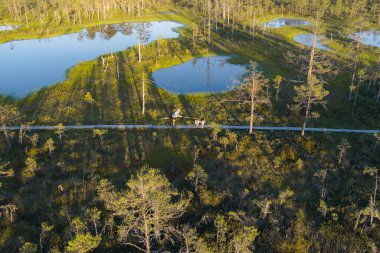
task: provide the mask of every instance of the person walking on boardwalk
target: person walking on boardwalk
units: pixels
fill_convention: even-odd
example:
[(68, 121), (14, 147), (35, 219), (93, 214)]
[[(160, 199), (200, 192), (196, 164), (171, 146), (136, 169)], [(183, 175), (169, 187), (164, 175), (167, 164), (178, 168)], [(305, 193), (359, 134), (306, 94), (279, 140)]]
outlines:
[(182, 110), (178, 109), (171, 115), (170, 119), (171, 117), (173, 126), (175, 126), (176, 119), (181, 118), (183, 117), (180, 115), (180, 111)]

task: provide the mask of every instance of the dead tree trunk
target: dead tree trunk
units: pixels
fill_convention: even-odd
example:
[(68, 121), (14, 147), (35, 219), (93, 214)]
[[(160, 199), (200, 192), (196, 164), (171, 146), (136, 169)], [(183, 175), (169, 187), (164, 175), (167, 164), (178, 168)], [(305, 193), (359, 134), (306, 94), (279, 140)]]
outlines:
[(304, 121), (302, 128), (302, 131), (301, 135), (303, 136), (305, 135), (305, 131), (307, 123), (308, 117), (309, 119), (310, 105), (310, 95), (309, 97), (306, 109)]
[(3, 129), (5, 137), (6, 138), (7, 144), (9, 148), (12, 146), (10, 140), (7, 128), (4, 122), (3, 125)]
[(356, 44), (355, 49), (355, 55), (353, 61), (352, 70), (352, 74), (351, 78), (350, 87), (349, 101), (351, 101), (352, 100), (353, 90), (356, 78), (357, 66), (359, 56), (361, 41), (361, 29), (360, 27), (359, 37)]
[[(311, 90), (311, 88), (314, 84), (313, 76), (313, 72), (314, 60), (317, 42), (317, 33), (315, 30), (313, 34), (314, 35), (313, 40), (312, 47), (310, 55), (309, 65), (307, 77), (307, 85), (309, 88), (309, 90)], [(302, 127), (302, 131), (301, 135), (304, 136), (307, 123), (307, 121), (309, 117), (311, 102), (311, 92), (310, 92), (308, 98), (305, 115), (304, 122)]]
[(145, 75), (143, 72), (142, 85), (142, 113), (144, 116), (145, 112)]
[(141, 43), (139, 39), (138, 46), (138, 60), (140, 64), (141, 62), (141, 57), (142, 59), (141, 54)]
[(360, 81), (357, 85), (356, 90), (354, 101), (353, 108), (352, 106), (351, 118), (354, 118), (355, 111), (357, 104), (358, 98), (360, 87)]
[(250, 121), (250, 126), (249, 133), (252, 134), (253, 132), (254, 115), (255, 107), (255, 103), (256, 85), (256, 80), (255, 73), (252, 75), (254, 75), (252, 79), (251, 97), (251, 104)]

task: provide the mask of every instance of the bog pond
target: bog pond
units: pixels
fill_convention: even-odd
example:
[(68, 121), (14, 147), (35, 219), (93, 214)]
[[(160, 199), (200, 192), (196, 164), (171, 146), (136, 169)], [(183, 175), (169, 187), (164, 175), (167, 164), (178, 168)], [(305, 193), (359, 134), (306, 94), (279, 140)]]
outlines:
[(306, 20), (298, 19), (293, 19), (283, 18), (279, 18), (281, 19), (277, 19), (266, 22), (262, 24), (264, 26), (270, 28), (279, 28), (287, 26), (306, 26), (310, 25), (310, 22)]
[(3, 31), (9, 31), (14, 30), (18, 28), (18, 26), (12, 25), (0, 25), (0, 32)]
[[(294, 40), (299, 43), (310, 47), (312, 46), (313, 42), (314, 35), (312, 34), (299, 34), (294, 37)], [(323, 43), (324, 37), (318, 37), (316, 46), (318, 49), (325, 50), (331, 50), (330, 48)]]
[(162, 21), (160, 22), (130, 23), (107, 25), (84, 29), (81, 33), (68, 34), (45, 39), (37, 39), (14, 41), (6, 43), (0, 45), (0, 54), (2, 59), (0, 62), (0, 94), (12, 95), (19, 98), (23, 97), (32, 92), (49, 85), (64, 81), (67, 69), (81, 62), (91, 60), (103, 54), (124, 50), (130, 47), (138, 44), (138, 34), (145, 39), (146, 44), (161, 37), (166, 39), (179, 37), (179, 33), (174, 30), (183, 26), (179, 23), (168, 21)]
[[(363, 31), (362, 33), (361, 40), (362, 38), (362, 43), (368, 46), (379, 47), (380, 47), (380, 31)], [(354, 36), (350, 36), (353, 37), (354, 39), (358, 39), (359, 38), (359, 34), (357, 32)]]
[(152, 77), (157, 85), (160, 87), (175, 93), (182, 94), (204, 92), (208, 93), (213, 92), (221, 92), (229, 90), (234, 86), (236, 86), (240, 84), (243, 75), (246, 71), (245, 65), (232, 64), (228, 61), (232, 56), (211, 56), (209, 57), (197, 58), (169, 68), (161, 69), (153, 73)]

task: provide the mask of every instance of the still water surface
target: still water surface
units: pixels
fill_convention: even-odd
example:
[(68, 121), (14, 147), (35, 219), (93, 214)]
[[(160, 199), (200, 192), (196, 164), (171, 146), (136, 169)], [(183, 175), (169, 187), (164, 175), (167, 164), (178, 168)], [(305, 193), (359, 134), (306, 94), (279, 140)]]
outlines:
[(152, 77), (158, 86), (172, 92), (181, 94), (203, 92), (220, 92), (229, 90), (240, 83), (243, 75), (246, 71), (246, 66), (244, 65), (232, 64), (227, 61), (232, 57), (230, 56), (210, 56), (212, 57), (197, 58), (169, 68), (159, 70), (153, 73)]
[(297, 19), (279, 18), (281, 19), (277, 19), (273, 20), (263, 23), (264, 26), (270, 28), (279, 28), (287, 26), (306, 26), (310, 25), (310, 22), (306, 20)]
[[(363, 44), (370, 46), (376, 47), (380, 47), (380, 31), (366, 31), (362, 32), (362, 40)], [(353, 36), (351, 36), (355, 39), (357, 39), (359, 36), (359, 34), (357, 33)]]
[[(310, 47), (312, 46), (314, 35), (312, 34), (299, 34), (294, 37), (294, 40), (299, 43)], [(323, 42), (324, 38), (318, 38), (316, 47), (319, 49), (324, 50), (331, 50), (328, 46), (324, 45)]]
[(14, 30), (18, 28), (18, 26), (12, 25), (0, 25), (0, 32), (3, 31), (9, 31)]
[(146, 43), (156, 40), (161, 36), (163, 38), (175, 38), (180, 35), (173, 29), (183, 26), (177, 22), (163, 21), (161, 22), (127, 23), (112, 25), (106, 25), (85, 29), (81, 32), (44, 39), (38, 39), (15, 41), (5, 43), (0, 45), (0, 94), (11, 95), (17, 97), (23, 97), (32, 92), (52, 84), (64, 81), (66, 70), (75, 65), (81, 62), (91, 60), (103, 54), (119, 51), (138, 44), (138, 38), (142, 38)]

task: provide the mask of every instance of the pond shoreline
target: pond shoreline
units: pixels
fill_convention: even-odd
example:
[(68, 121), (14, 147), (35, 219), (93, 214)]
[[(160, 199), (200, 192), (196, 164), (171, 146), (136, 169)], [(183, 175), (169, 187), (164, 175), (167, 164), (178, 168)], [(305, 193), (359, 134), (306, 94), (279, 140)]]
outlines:
[(204, 94), (225, 92), (230, 91), (232, 87), (241, 83), (242, 76), (245, 72), (245, 64), (232, 64), (230, 61), (237, 55), (229, 55), (215, 54), (207, 56), (194, 58), (188, 61), (166, 68), (160, 69), (152, 73), (151, 77), (157, 86), (175, 94), (183, 95), (188, 94)]
[[(0, 82), (4, 84), (2, 91), (4, 95), (9, 94), (20, 98), (40, 88), (64, 81), (66, 78), (66, 72), (73, 67), (82, 62), (96, 59), (100, 56), (121, 51), (139, 44), (148, 44), (160, 38), (167, 39), (179, 38), (180, 34), (177, 30), (183, 27), (182, 23), (169, 21), (157, 21), (155, 22), (132, 22), (110, 25), (98, 26), (97, 30), (89, 29), (84, 30), (80, 33), (67, 34), (47, 39), (38, 39), (14, 41), (0, 45), (0, 54), (4, 55), (9, 60), (0, 64), (0, 75), (2, 79)], [(20, 68), (24, 70), (23, 75), (18, 75), (13, 72)], [(35, 59), (38, 59), (38, 64), (36, 65)], [(28, 82), (28, 87), (23, 84)]]

